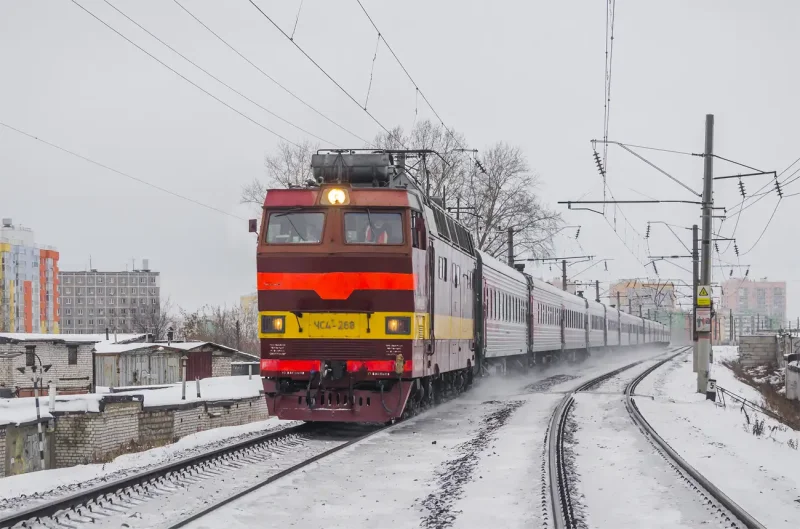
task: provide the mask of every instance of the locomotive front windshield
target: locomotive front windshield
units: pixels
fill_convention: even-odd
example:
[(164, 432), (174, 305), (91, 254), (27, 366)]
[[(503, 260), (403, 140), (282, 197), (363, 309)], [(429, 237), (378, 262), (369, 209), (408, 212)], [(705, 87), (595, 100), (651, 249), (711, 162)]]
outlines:
[(345, 242), (349, 244), (389, 244), (398, 245), (403, 244), (403, 233), (402, 214), (398, 212), (374, 212), (367, 210), (363, 212), (346, 212), (344, 216)]
[(285, 211), (270, 214), (267, 228), (266, 239), (267, 244), (316, 244), (321, 242), (323, 226), (324, 226), (325, 214), (321, 212), (295, 211)]

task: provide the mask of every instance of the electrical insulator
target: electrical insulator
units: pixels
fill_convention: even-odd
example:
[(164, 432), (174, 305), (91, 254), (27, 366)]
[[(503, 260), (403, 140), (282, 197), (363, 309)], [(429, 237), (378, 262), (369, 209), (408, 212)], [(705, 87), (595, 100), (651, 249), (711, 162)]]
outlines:
[(776, 178), (775, 182), (775, 186), (778, 194), (780, 198), (783, 198), (783, 193), (778, 180)]
[(650, 230), (651, 226), (649, 222), (648, 222), (646, 231), (646, 235), (645, 238), (647, 239), (649, 238)]
[(749, 274), (749, 267), (746, 271), (745, 276), (746, 278)]
[(739, 251), (738, 246), (735, 242), (734, 245), (735, 254), (738, 256), (739, 256)]
[(608, 270), (607, 260), (604, 264), (605, 270), (605, 271), (609, 271)]
[(738, 184), (740, 191), (741, 196), (744, 198), (746, 197), (745, 187), (743, 182), (740, 177)]
[(599, 172), (601, 176), (605, 176), (605, 170), (602, 164), (599, 153), (595, 150), (593, 153), (596, 164)]
[(714, 242), (716, 252), (719, 253), (718, 243), (715, 240), (715, 244)]
[(580, 232), (581, 228), (580, 225), (577, 229), (576, 236), (575, 234), (575, 239), (578, 239)]
[(657, 276), (659, 275), (656, 265), (655, 261), (651, 264), (653, 264), (653, 267), (655, 272)]
[(731, 269), (730, 272), (729, 276), (730, 278), (733, 274), (733, 269)]
[(487, 174), (487, 172), (485, 168), (483, 166), (480, 161), (476, 159), (475, 162), (475, 163), (482, 173)]

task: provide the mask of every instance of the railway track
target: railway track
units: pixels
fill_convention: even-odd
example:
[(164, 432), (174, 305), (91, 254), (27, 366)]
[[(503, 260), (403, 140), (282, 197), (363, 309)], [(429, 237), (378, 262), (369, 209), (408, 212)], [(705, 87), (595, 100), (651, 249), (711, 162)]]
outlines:
[[(180, 527), (237, 498), (383, 430), (386, 426), (300, 424), (162, 466), (29, 508), (0, 518), (0, 528), (62, 528), (69, 529), (115, 527), (151, 527), (162, 524), (165, 519), (173, 521), (169, 527)], [(234, 485), (222, 487), (224, 491), (213, 489), (228, 479)]]
[[(718, 514), (724, 522), (726, 527), (754, 529), (766, 529), (762, 525), (728, 497), (705, 477), (692, 467), (663, 440), (642, 415), (635, 403), (635, 391), (638, 384), (654, 371), (669, 361), (687, 351), (690, 347), (681, 347), (634, 377), (624, 388), (625, 406), (633, 421), (640, 429), (654, 448), (686, 483), (701, 496), (702, 502), (710, 509)], [(545, 449), (546, 459), (543, 463), (543, 500), (549, 490), (552, 524), (544, 508), (546, 526), (558, 529), (575, 529), (580, 527), (576, 518), (571, 497), (571, 477), (566, 465), (564, 443), (567, 420), (574, 403), (574, 395), (579, 392), (586, 391), (615, 376), (643, 362), (641, 360), (595, 378), (577, 387), (563, 398), (554, 411), (545, 437)]]
[[(557, 529), (570, 529), (574, 527), (574, 513), (571, 496), (569, 492), (570, 484), (564, 453), (564, 441), (566, 425), (570, 410), (574, 404), (574, 395), (597, 386), (619, 374), (646, 361), (640, 360), (596, 377), (578, 386), (564, 397), (555, 408), (545, 435), (545, 457), (543, 461), (542, 500), (545, 505), (549, 490), (550, 502), (550, 509), (553, 519), (553, 526)], [(546, 524), (549, 525), (546, 507), (543, 511)]]
[(716, 512), (724, 521), (726, 527), (754, 529), (766, 529), (763, 525), (729, 497), (679, 455), (655, 430), (642, 415), (635, 402), (635, 391), (638, 384), (654, 371), (683, 352), (685, 349), (649, 367), (631, 380), (624, 390), (626, 409), (633, 420), (654, 448), (666, 461), (681, 479), (702, 498), (702, 502), (711, 510)]

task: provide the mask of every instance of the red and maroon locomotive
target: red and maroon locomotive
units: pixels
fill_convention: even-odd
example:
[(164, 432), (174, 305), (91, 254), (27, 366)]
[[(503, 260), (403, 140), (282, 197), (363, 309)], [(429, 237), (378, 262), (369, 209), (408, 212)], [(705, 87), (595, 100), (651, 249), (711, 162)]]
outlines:
[(286, 420), (387, 422), (436, 399), (446, 390), (459, 390), (471, 382), (474, 363), (472, 273), (475, 261), (471, 239), (462, 226), (451, 226), (456, 243), (439, 245), (435, 254), (426, 225), (439, 222), (440, 209), (434, 211), (404, 172), (405, 153), (330, 151), (311, 157), (315, 180), (306, 187), (269, 190), (265, 200), (257, 253), (257, 274), (261, 368), (270, 413)]

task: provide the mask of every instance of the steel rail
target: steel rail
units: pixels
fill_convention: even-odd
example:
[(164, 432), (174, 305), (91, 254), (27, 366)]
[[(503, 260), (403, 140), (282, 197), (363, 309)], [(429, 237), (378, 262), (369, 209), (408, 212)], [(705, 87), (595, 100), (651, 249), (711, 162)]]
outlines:
[(311, 429), (307, 423), (274, 430), (262, 435), (163, 465), (66, 496), (5, 516), (0, 517), (0, 528), (7, 528), (32, 520), (37, 521), (80, 509), (91, 510), (90, 503), (95, 502), (105, 496), (118, 493), (128, 489), (154, 481), (165, 476), (191, 468), (256, 446), (260, 444), (275, 441), (282, 438), (303, 433)]
[(270, 476), (261, 481), (218, 502), (166, 527), (166, 529), (177, 529), (185, 526), (236, 500), (307, 466), (352, 445), (362, 441), (395, 425), (395, 424), (386, 425), (356, 438), (339, 445)]
[(679, 455), (656, 431), (644, 417), (635, 402), (634, 397), (635, 389), (641, 381), (658, 368), (667, 362), (673, 359), (685, 351), (685, 349), (655, 364), (640, 374), (625, 387), (625, 405), (631, 417), (657, 449), (676, 464), (685, 472), (690, 475), (696, 484), (723, 506), (748, 529), (767, 529), (763, 525), (723, 492)]
[(552, 414), (548, 428), (546, 454), (550, 496), (550, 503), (553, 521), (556, 529), (571, 529), (575, 526), (574, 515), (569, 488), (570, 483), (564, 456), (563, 438), (569, 412), (574, 404), (574, 395), (579, 392), (586, 391), (619, 374), (646, 361), (646, 359), (635, 362), (593, 378), (581, 384), (567, 394), (559, 403)]

